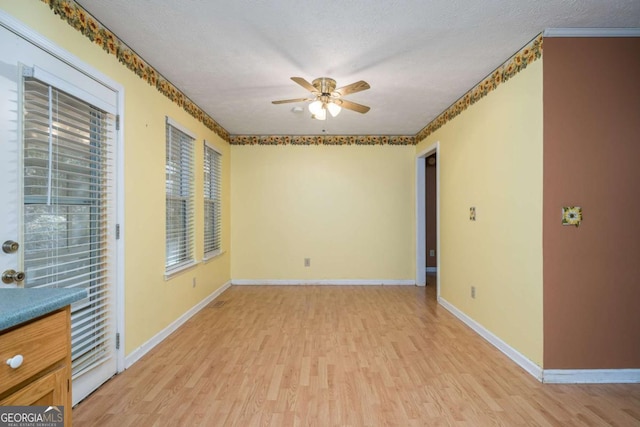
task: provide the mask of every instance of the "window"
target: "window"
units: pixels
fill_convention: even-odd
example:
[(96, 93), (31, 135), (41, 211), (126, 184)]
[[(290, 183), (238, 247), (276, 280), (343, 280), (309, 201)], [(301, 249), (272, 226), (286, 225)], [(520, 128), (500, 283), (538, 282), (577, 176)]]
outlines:
[(194, 195), (193, 191), (194, 183), (193, 165), (194, 155), (194, 136), (167, 117), (166, 128), (166, 257), (165, 266), (166, 274), (169, 274), (194, 263), (193, 239), (194, 233)]
[(221, 173), (221, 155), (205, 141), (204, 148), (204, 258), (210, 258), (217, 255), (221, 252), (221, 191), (220, 187)]

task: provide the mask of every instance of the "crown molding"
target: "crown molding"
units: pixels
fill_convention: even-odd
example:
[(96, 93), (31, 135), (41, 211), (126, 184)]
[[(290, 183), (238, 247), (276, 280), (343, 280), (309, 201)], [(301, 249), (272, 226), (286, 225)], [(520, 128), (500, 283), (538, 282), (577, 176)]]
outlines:
[(640, 28), (546, 28), (543, 33), (543, 37), (640, 37)]

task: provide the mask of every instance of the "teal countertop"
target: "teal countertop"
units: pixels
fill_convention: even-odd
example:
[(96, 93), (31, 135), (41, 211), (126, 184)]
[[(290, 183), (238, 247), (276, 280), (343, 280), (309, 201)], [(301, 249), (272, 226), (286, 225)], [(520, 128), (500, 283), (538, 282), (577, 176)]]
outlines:
[(13, 289), (0, 289), (0, 331), (28, 321), (47, 314), (51, 312), (87, 297), (87, 293), (85, 289), (50, 288), (42, 289), (32, 289), (17, 288)]

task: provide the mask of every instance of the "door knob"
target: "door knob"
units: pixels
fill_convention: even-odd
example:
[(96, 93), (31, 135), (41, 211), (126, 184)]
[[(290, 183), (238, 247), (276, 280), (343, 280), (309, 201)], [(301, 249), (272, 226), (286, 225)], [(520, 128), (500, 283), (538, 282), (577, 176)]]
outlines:
[(10, 270), (5, 270), (2, 275), (2, 281), (6, 284), (10, 284), (14, 282), (18, 283), (22, 282), (25, 278), (25, 273), (23, 272), (17, 272), (12, 269), (8, 269)]
[(2, 248), (3, 252), (9, 254), (17, 252), (19, 248), (19, 243), (11, 240), (8, 240), (3, 243)]

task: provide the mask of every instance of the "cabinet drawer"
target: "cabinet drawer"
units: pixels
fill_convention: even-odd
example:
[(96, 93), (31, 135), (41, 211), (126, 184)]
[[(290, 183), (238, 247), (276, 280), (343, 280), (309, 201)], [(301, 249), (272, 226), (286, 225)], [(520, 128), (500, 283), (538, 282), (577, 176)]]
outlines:
[(68, 376), (66, 367), (62, 367), (42, 377), (22, 388), (0, 401), (0, 406), (65, 406), (65, 410), (67, 405), (66, 394), (67, 380)]
[[(70, 333), (67, 312), (63, 310), (54, 313), (35, 321), (25, 324), (0, 335), (0, 393), (5, 391), (37, 374), (48, 367), (66, 359), (69, 350), (69, 337)], [(24, 359), (20, 367), (13, 369), (5, 363), (8, 359), (17, 355), (22, 355)]]

